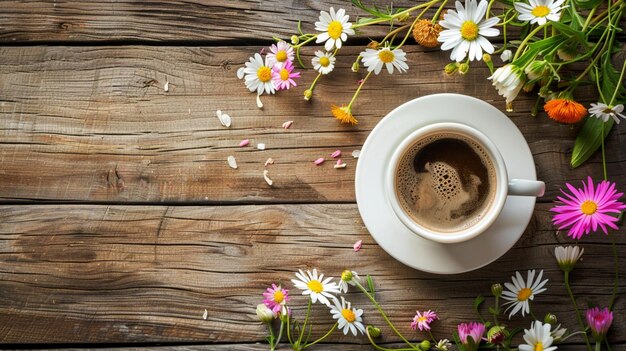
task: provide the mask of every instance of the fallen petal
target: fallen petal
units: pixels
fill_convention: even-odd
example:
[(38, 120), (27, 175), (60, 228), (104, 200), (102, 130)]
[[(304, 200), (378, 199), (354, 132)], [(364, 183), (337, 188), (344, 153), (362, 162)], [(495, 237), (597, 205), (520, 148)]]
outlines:
[(243, 140), (239, 143), (240, 148), (241, 147), (243, 147), (249, 145), (249, 140), (247, 139), (245, 139)]
[(340, 156), (341, 156), (341, 151), (339, 150), (334, 151), (331, 155), (331, 157), (336, 158)]
[(354, 150), (352, 153), (352, 157), (355, 158), (359, 158), (361, 151), (362, 150)]
[(234, 156), (228, 156), (227, 160), (228, 164), (231, 168), (236, 169), (238, 168), (236, 160)]
[(264, 105), (263, 104), (260, 98), (260, 95), (257, 95), (256, 99), (257, 107), (260, 109), (262, 109)]
[(237, 76), (239, 79), (243, 79), (245, 75), (244, 71), (245, 67), (242, 67), (237, 70)]
[(164, 91), (167, 92), (169, 91), (169, 83), (167, 80), (164, 86)]
[(341, 169), (346, 168), (347, 164), (346, 163), (343, 163), (339, 164), (335, 164), (333, 167), (336, 169)]
[(222, 115), (222, 111), (221, 110), (217, 110), (216, 113), (216, 114), (219, 119)]
[(282, 124), (282, 128), (287, 129), (289, 129), (293, 123), (293, 121), (287, 121)]
[(202, 317), (203, 317), (204, 320), (206, 320), (208, 316), (208, 312), (207, 309), (205, 309)]
[(268, 170), (264, 170), (263, 172), (263, 176), (266, 182), (269, 186), (271, 186), (273, 185), (273, 181), (268, 177), (269, 172)]
[(267, 166), (273, 164), (274, 164), (274, 160), (272, 158), (268, 158), (265, 163), (264, 165)]
[(315, 166), (316, 165), (320, 165), (325, 162), (325, 159), (323, 158), (318, 158), (318, 159), (314, 161)]
[(231, 118), (228, 114), (222, 113), (224, 114), (219, 114), (218, 117), (220, 121), (221, 124), (227, 128), (231, 126), (231, 122), (232, 122)]
[(358, 241), (354, 243), (353, 248), (355, 252), (357, 252), (361, 249), (362, 245), (362, 240), (358, 240)]
[(260, 150), (265, 150), (266, 147), (264, 143), (258, 143), (257, 145), (257, 149)]

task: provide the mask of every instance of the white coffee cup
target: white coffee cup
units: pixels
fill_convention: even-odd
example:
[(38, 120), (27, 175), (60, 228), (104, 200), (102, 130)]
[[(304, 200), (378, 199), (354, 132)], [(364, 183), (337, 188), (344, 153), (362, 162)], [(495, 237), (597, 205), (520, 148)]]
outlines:
[[(490, 139), (477, 129), (460, 123), (445, 122), (433, 124), (417, 129), (403, 140), (393, 153), (388, 166), (385, 179), (385, 189), (389, 204), (400, 221), (413, 232), (429, 240), (441, 243), (456, 243), (469, 240), (479, 235), (487, 230), (499, 216), (504, 206), (507, 196), (543, 196), (545, 189), (545, 185), (542, 181), (519, 179), (509, 179), (505, 162), (497, 147)], [(401, 204), (396, 189), (396, 176), (401, 158), (413, 145), (431, 136), (442, 135), (459, 135), (464, 139), (469, 139), (476, 143), (485, 151), (493, 166), (495, 177), (495, 188), (492, 200), (482, 212), (482, 217), (471, 225), (455, 231), (436, 231), (422, 225), (409, 215)]]

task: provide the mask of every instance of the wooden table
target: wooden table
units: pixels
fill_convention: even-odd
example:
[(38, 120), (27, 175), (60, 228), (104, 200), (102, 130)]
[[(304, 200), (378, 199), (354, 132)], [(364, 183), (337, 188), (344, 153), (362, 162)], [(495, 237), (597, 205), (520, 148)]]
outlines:
[[(494, 263), (471, 273), (445, 276), (423, 273), (396, 262), (372, 240), (357, 211), (354, 189), (355, 160), (347, 156), (345, 170), (314, 166), (312, 161), (337, 149), (347, 153), (360, 148), (371, 130), (394, 107), (418, 96), (452, 91), (478, 97), (503, 110), (505, 104), (488, 82), (485, 65), (476, 64), (465, 77), (444, 75), (448, 53), (411, 44), (405, 46), (411, 68), (407, 74), (375, 76), (364, 89), (354, 110), (361, 123), (348, 128), (329, 116), (330, 103), (347, 103), (363, 73), (350, 73), (350, 65), (368, 39), (382, 34), (381, 27), (352, 38), (340, 53), (334, 78), (321, 79), (312, 102), (302, 100), (302, 91), (315, 75), (307, 69), (298, 88), (262, 100), (265, 106), (261, 111), (234, 72), (275, 35), (289, 39), (299, 19), (311, 31), (320, 11), (345, 5), (352, 16), (361, 12), (342, 1), (153, 1), (107, 0), (78, 2), (5, 0), (0, 9), (0, 339), (5, 347), (148, 347), (154, 349), (264, 350), (265, 327), (256, 322), (255, 306), (262, 301), (261, 293), (271, 282), (289, 283), (297, 269), (315, 268), (336, 278), (345, 267), (375, 278), (382, 305), (404, 334), (418, 341), (426, 336), (409, 330), (415, 310), (436, 309), (442, 318), (434, 326), (435, 337), (449, 337), (458, 323), (477, 319), (471, 308), (475, 295), (489, 295), (490, 283), (509, 281), (515, 270), (544, 269), (549, 281), (548, 291), (538, 296), (533, 306), (538, 317), (550, 311), (569, 329), (578, 329), (553, 252), (555, 246), (574, 242), (551, 226), (549, 208), (566, 180), (578, 185), (588, 175), (601, 180), (601, 160), (598, 154), (577, 170), (568, 166), (577, 127), (558, 125), (542, 114), (531, 118), (534, 95), (520, 95), (510, 116), (529, 142), (539, 177), (547, 183), (546, 196), (538, 201), (531, 224), (514, 248)], [(600, 234), (584, 237), (585, 256), (572, 275), (573, 288), (582, 303), (609, 304), (613, 275), (610, 240)], [(609, 177), (626, 190), (625, 128), (615, 127), (606, 144)], [(366, 322), (383, 328), (382, 343), (389, 347), (400, 344), (362, 294), (351, 293), (349, 299), (366, 311)], [(610, 335), (615, 350), (626, 349), (626, 301), (617, 299), (615, 324)], [(365, 337), (344, 336), (337, 332), (319, 350), (360, 350), (368, 344)], [(616, 232), (621, 271), (626, 271), (626, 239), (623, 230)], [(266, 158), (276, 159), (270, 169), (275, 185), (270, 188), (262, 178)], [(221, 127), (215, 113), (219, 109), (233, 116), (232, 128)], [(237, 146), (243, 138), (268, 145), (265, 151)], [(320, 333), (332, 324), (321, 309), (315, 313)], [(582, 339), (574, 337), (559, 349), (583, 350)], [(302, 314), (306, 305), (293, 288), (294, 313)], [(515, 316), (509, 324), (528, 328), (530, 321)], [(225, 160), (230, 155), (236, 156), (240, 169), (230, 169)], [(356, 254), (351, 245), (363, 239), (363, 249)], [(291, 129), (280, 128), (285, 120), (295, 120)], [(626, 283), (621, 279), (618, 293), (625, 294)]]

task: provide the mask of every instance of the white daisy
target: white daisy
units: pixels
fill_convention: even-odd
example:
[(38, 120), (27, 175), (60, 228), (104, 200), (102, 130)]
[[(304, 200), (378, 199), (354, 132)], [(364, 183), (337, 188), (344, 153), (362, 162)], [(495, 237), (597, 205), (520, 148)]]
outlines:
[(267, 63), (271, 68), (277, 64), (279, 64), (281, 68), (283, 64), (288, 61), (293, 61), (295, 55), (294, 50), (286, 41), (280, 41), (276, 44), (272, 44), (269, 49), (271, 51), (266, 55)]
[(528, 273), (527, 281), (525, 281), (519, 272), (516, 272), (516, 276), (512, 278), (512, 283), (504, 283), (506, 289), (509, 289), (502, 293), (502, 298), (508, 301), (502, 305), (510, 305), (505, 312), (512, 308), (509, 318), (521, 310), (523, 316), (530, 311), (529, 300), (533, 300), (535, 295), (548, 290), (543, 288), (548, 281), (548, 279), (541, 281), (543, 274), (543, 270), (540, 271), (536, 279), (534, 279), (535, 275), (535, 270), (529, 270)]
[(554, 21), (558, 21), (560, 16), (560, 11), (568, 6), (561, 6), (566, 0), (559, 0), (555, 1), (551, 0), (529, 0), (529, 4), (521, 1), (514, 1), (514, 7), (519, 13), (518, 20), (529, 22), (532, 24), (536, 23), (540, 25), (546, 24), (547, 20)]
[(452, 345), (449, 341), (448, 339), (440, 339), (437, 344), (434, 346), (436, 350), (444, 351), (448, 351), (448, 350)]
[(520, 92), (524, 84), (524, 75), (521, 69), (517, 66), (513, 64), (508, 64), (497, 69), (488, 79), (492, 81), (493, 86), (497, 89), (499, 95), (503, 96), (506, 100), (506, 104), (511, 104)]
[(323, 274), (318, 275), (317, 270), (313, 268), (313, 272), (307, 270), (306, 275), (301, 269), (295, 276), (300, 280), (294, 279), (291, 280), (296, 288), (303, 290), (302, 295), (310, 295), (311, 301), (314, 303), (318, 301), (330, 307), (331, 305), (329, 298), (331, 298), (336, 301), (338, 299), (332, 294), (339, 294), (339, 288), (335, 282), (331, 282), (332, 276), (325, 279)]
[(312, 58), (312, 64), (315, 70), (324, 75), (329, 73), (333, 70), (336, 59), (330, 52), (324, 52), (319, 50), (315, 52), (315, 57)]
[(356, 272), (348, 270), (344, 270), (342, 273), (341, 278), (339, 284), (339, 290), (344, 293), (348, 293), (348, 284), (354, 286), (356, 285), (356, 281), (360, 281), (360, 278)]
[(336, 47), (337, 49), (341, 48), (343, 42), (347, 40), (347, 35), (354, 35), (355, 33), (353, 29), (351, 29), (352, 24), (348, 22), (349, 16), (345, 14), (345, 10), (341, 8), (336, 12), (332, 6), (329, 13), (325, 11), (320, 11), (319, 21), (315, 23), (315, 29), (324, 33), (317, 35), (316, 43), (326, 42), (325, 45), (325, 49), (329, 51)]
[(574, 266), (577, 262), (582, 256), (584, 252), (584, 248), (580, 248), (579, 246), (569, 246), (565, 247), (561, 246), (555, 247), (555, 256), (558, 264), (561, 269), (565, 271), (571, 271)]
[(333, 316), (333, 319), (338, 319), (338, 329), (343, 329), (344, 335), (347, 335), (349, 330), (353, 333), (354, 336), (357, 336), (357, 330), (361, 332), (362, 334), (365, 333), (365, 328), (362, 322), (362, 318), (363, 310), (361, 309), (351, 308), (351, 305), (342, 295), (341, 300), (341, 304), (336, 298), (330, 311)]
[(373, 72), (378, 75), (384, 66), (386, 67), (389, 74), (393, 74), (394, 67), (402, 73), (409, 69), (406, 63), (406, 53), (400, 49), (396, 49), (392, 50), (388, 47), (384, 47), (378, 50), (367, 49), (360, 54), (362, 57), (362, 62), (369, 72)]
[(273, 75), (271, 67), (263, 59), (260, 54), (257, 53), (248, 60), (250, 61), (245, 63), (245, 67), (238, 69), (237, 75), (240, 79), (245, 78), (246, 87), (252, 92), (256, 91), (259, 96), (264, 92), (270, 94), (275, 94), (275, 87), (272, 81), (272, 75)]
[(483, 50), (490, 54), (494, 52), (494, 46), (484, 37), (493, 37), (499, 35), (500, 31), (492, 27), (499, 22), (499, 17), (484, 18), (488, 7), (488, 1), (484, 0), (478, 2), (475, 0), (466, 0), (464, 8), (460, 1), (456, 1), (456, 11), (451, 10), (446, 13), (443, 20), (438, 23), (446, 29), (439, 34), (438, 41), (443, 43), (440, 49), (445, 50), (452, 49), (450, 58), (458, 62), (462, 61), (469, 54), (469, 60), (481, 60), (483, 55)]
[(550, 332), (550, 336), (554, 339), (554, 342), (558, 343), (563, 337), (567, 331), (567, 329), (561, 327), (561, 324), (559, 324)]
[(525, 329), (523, 338), (526, 343), (519, 345), (519, 351), (552, 351), (558, 348), (555, 346), (551, 346), (554, 340), (550, 332), (551, 324), (544, 324), (539, 321), (534, 321), (531, 325), (531, 329)]
[(624, 104), (619, 104), (615, 106), (611, 107), (603, 103), (599, 103), (597, 104), (591, 103), (591, 106), (588, 111), (595, 117), (601, 119), (605, 122), (607, 122), (609, 118), (613, 118), (614, 122), (618, 124), (621, 122), (618, 116), (622, 118), (626, 119), (626, 116), (622, 113), (624, 110)]
[(508, 50), (504, 50), (500, 56), (500, 57), (503, 62), (507, 62), (511, 60), (513, 56), (513, 55), (512, 51), (507, 49)]

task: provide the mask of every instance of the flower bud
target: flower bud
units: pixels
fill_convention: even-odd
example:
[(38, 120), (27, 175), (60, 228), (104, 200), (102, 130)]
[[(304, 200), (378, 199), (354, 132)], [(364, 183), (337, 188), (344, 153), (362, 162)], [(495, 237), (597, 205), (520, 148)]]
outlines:
[(341, 275), (341, 280), (347, 282), (352, 281), (353, 277), (353, 273), (349, 270), (344, 270)]
[(357, 73), (359, 70), (360, 66), (358, 62), (359, 61), (355, 61), (352, 65), (351, 70), (353, 71), (351, 72)]
[(487, 53), (484, 53), (482, 57), (484, 62), (487, 63), (488, 63), (492, 62), (491, 55)]
[(530, 80), (534, 80), (539, 78), (543, 76), (547, 73), (549, 69), (547, 61), (534, 61), (529, 64), (524, 70), (526, 74)]
[(304, 91), (304, 98), (307, 102), (308, 101), (312, 98), (312, 94), (313, 94), (312, 90), (308, 89)]
[(262, 303), (257, 305), (256, 312), (258, 318), (261, 322), (265, 323), (269, 323), (275, 318), (274, 313), (264, 304)]
[(371, 42), (367, 44), (367, 48), (374, 49), (378, 49), (380, 45), (380, 43), (376, 41), (371, 41)]
[(419, 344), (419, 348), (424, 351), (428, 351), (431, 347), (431, 344), (429, 340), (424, 340)]
[(547, 313), (544, 318), (544, 323), (554, 325), (558, 322), (557, 316), (551, 313)]
[(503, 342), (504, 342), (506, 336), (505, 334), (505, 330), (503, 327), (499, 326), (495, 326), (491, 328), (490, 328), (488, 332), (487, 333), (487, 341), (490, 343), (495, 344), (499, 344)]
[(444, 67), (444, 70), (446, 74), (451, 75), (455, 73), (458, 69), (458, 63), (454, 62), (451, 62)]
[(374, 327), (370, 325), (368, 325), (367, 328), (367, 333), (373, 338), (377, 338), (381, 336), (381, 332), (380, 328)]
[(491, 286), (491, 290), (492, 294), (496, 297), (500, 297), (502, 294), (503, 290), (503, 286), (499, 283), (496, 283)]
[(295, 45), (299, 43), (299, 37), (295, 35), (292, 35), (291, 38), (291, 42), (294, 46)]
[(468, 73), (470, 67), (468, 63), (462, 63), (458, 65), (459, 74), (464, 75)]
[(534, 89), (535, 83), (533, 82), (528, 82), (524, 84), (523, 88), (522, 88), (524, 92), (528, 93), (532, 91)]
[(403, 22), (409, 19), (410, 18), (410, 14), (411, 13), (408, 12), (404, 13), (397, 17), (397, 18), (399, 22)]

